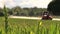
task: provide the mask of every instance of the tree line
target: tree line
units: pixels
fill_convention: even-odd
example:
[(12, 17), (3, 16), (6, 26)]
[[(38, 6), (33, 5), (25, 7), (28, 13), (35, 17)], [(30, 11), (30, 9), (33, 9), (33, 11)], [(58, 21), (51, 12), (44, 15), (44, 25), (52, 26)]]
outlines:
[[(45, 8), (39, 8), (35, 7), (31, 8), (22, 8), (18, 6), (11, 8), (7, 8), (6, 6), (6, 8), (8, 12), (8, 15), (12, 15), (19, 16), (41, 16), (43, 11), (47, 11), (47, 9)], [(3, 8), (0, 8), (0, 16), (4, 16), (4, 13)]]

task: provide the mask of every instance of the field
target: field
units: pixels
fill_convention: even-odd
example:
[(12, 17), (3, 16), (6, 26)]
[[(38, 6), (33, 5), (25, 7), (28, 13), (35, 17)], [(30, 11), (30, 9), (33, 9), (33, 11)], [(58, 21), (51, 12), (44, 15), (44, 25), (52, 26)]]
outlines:
[[(9, 34), (60, 34), (60, 21), (56, 21), (48, 20), (38, 20), (26, 19), (16, 19), (18, 18), (14, 19), (10, 18), (8, 20), (8, 31), (7, 29), (8, 33)], [(0, 17), (0, 34), (5, 34), (5, 28), (4, 23), (5, 25), (4, 19), (5, 21), (4, 17)]]

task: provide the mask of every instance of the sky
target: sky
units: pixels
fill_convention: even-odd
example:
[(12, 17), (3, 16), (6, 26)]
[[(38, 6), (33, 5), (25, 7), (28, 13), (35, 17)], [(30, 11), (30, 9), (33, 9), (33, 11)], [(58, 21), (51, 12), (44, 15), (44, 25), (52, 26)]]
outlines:
[(4, 5), (4, 3), (7, 7), (11, 8), (17, 6), (19, 6), (23, 8), (24, 7), (34, 7), (43, 8), (47, 8), (48, 4), (53, 0), (0, 0), (0, 7), (3, 7)]

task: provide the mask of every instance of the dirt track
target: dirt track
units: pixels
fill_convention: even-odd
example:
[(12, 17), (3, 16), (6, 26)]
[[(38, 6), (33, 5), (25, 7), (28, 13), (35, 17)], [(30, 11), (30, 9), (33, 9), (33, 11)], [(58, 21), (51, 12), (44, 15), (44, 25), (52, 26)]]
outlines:
[[(19, 16), (9, 16), (9, 18), (15, 18), (26, 19), (33, 19), (40, 20), (42, 18), (40, 17), (31, 17)], [(55, 20), (60, 21), (60, 19), (57, 18), (53, 18), (53, 20)]]

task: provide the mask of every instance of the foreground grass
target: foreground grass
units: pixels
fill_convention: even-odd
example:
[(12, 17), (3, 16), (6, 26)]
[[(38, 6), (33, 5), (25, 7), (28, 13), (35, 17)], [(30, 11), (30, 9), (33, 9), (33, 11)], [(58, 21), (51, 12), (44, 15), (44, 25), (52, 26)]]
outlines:
[[(29, 19), (31, 20), (27, 19), (15, 19), (9, 18), (8, 22), (9, 20), (8, 25), (8, 34), (60, 34), (59, 31), (60, 33), (60, 21), (56, 21), (48, 20), (33, 20)], [(4, 23), (4, 19), (5, 21), (4, 17), (0, 17), (0, 34), (4, 34), (5, 33), (4, 30), (5, 32)]]

